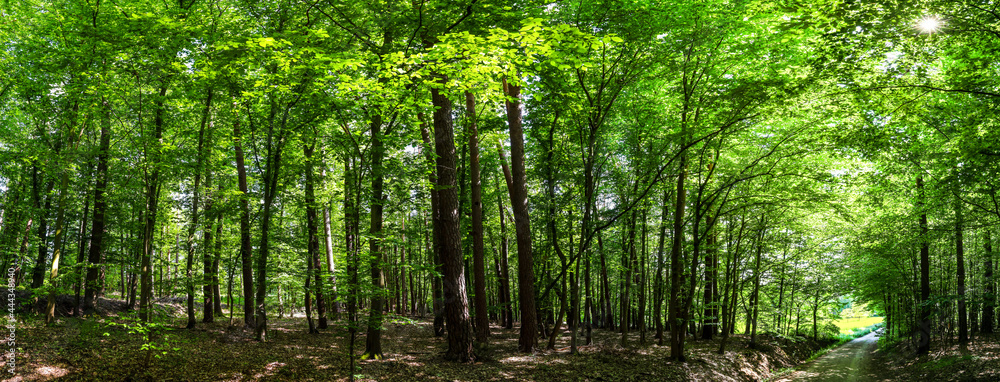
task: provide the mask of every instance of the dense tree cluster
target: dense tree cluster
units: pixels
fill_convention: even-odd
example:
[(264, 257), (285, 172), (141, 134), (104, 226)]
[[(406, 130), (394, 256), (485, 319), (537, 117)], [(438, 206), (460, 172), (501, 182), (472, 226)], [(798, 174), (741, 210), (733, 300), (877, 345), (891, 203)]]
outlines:
[[(670, 345), (672, 358), (683, 362), (685, 341), (723, 336), (720, 353), (733, 333), (822, 335), (824, 319), (841, 311), (840, 298), (851, 294), (885, 315), (891, 335), (905, 338), (918, 328), (924, 352), (932, 334), (968, 338), (969, 332), (992, 332), (997, 323), (993, 232), (1000, 221), (997, 111), (999, 11), (988, 2), (925, 1), (922, 7), (830, 1), (778, 5), (768, 1), (650, 2), (617, 1), (318, 2), (208, 0), (88, 2), (19, 0), (5, 3), (0, 31), (0, 162), (2, 268), (16, 267), (18, 285), (49, 301), (46, 322), (54, 320), (56, 294), (76, 295), (76, 315), (88, 315), (101, 295), (122, 297), (145, 320), (153, 320), (152, 302), (161, 297), (185, 296), (189, 329), (239, 310), (260, 341), (267, 340), (268, 318), (304, 309), (311, 334), (339, 324), (366, 333), (364, 358), (382, 358), (381, 328), (388, 316), (433, 314), (435, 334), (448, 337), (447, 358), (467, 363), (489, 343), (489, 325), (520, 326), (520, 351), (554, 346), (557, 336), (570, 335), (573, 353), (600, 328)], [(937, 32), (913, 29), (925, 9), (934, 9), (943, 24)]]

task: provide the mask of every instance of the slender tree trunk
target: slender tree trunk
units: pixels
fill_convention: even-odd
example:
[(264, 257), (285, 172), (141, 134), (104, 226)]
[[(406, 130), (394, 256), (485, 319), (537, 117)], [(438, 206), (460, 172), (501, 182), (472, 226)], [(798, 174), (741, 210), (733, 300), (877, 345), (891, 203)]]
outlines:
[[(79, 233), (79, 239), (77, 257), (77, 262), (78, 266), (86, 266), (86, 261), (87, 245), (88, 241), (86, 236), (86, 226), (88, 222), (90, 203), (90, 198), (85, 197), (83, 217), (80, 222)], [(74, 301), (73, 316), (78, 318), (81, 314), (81, 285), (84, 280), (84, 270), (87, 268), (77, 268), (77, 274), (74, 279), (74, 293), (75, 297)]]
[[(53, 259), (50, 272), (50, 284), (53, 288), (48, 297), (46, 312), (45, 323), (49, 324), (53, 322), (55, 317), (56, 295), (55, 285), (58, 274), (61, 257), (63, 250), (63, 245), (65, 234), (65, 225), (66, 195), (69, 191), (69, 168), (61, 168), (58, 202), (58, 207), (54, 239), (53, 244)], [(74, 130), (76, 125), (75, 120), (70, 125), (69, 135), (72, 137), (76, 135)], [(72, 109), (74, 117), (77, 110), (76, 104)]]
[(958, 312), (959, 342), (963, 344), (968, 343), (968, 315), (965, 298), (966, 293), (965, 288), (966, 278), (963, 235), (964, 225), (961, 201), (955, 200), (955, 212), (956, 216), (955, 227), (956, 262), (957, 262), (956, 272), (957, 276), (957, 291), (958, 297), (957, 304)]
[(210, 106), (212, 90), (210, 90), (206, 101), (198, 137), (197, 155), (195, 171), (193, 182), (191, 212), (191, 222), (188, 229), (187, 238), (187, 250), (185, 274), (185, 287), (187, 294), (187, 300), (186, 309), (188, 318), (187, 329), (195, 328), (196, 320), (194, 310), (194, 289), (193, 262), (195, 247), (194, 239), (198, 226), (199, 217), (198, 210), (200, 206), (200, 200), (202, 188), (201, 181), (204, 169), (207, 168), (205, 146), (207, 120)]
[(431, 245), (432, 250), (428, 253), (435, 270), (432, 280), (432, 308), (434, 316), (433, 325), (433, 330), (436, 337), (444, 337), (445, 329), (445, 320), (443, 287), (441, 277), (443, 273), (441, 258), (441, 228), (438, 223), (439, 201), (438, 176), (435, 161), (434, 147), (435, 143), (431, 141), (429, 130), (424, 122), (424, 117), (422, 113), (418, 113), (423, 143), (423, 152), (428, 163), (434, 165), (429, 175), (429, 181), (432, 186), (430, 192), (433, 241)]
[(252, 248), (250, 230), (250, 218), (248, 184), (242, 142), (243, 137), (240, 128), (240, 120), (238, 116), (234, 124), (234, 144), (235, 160), (238, 176), (238, 186), (241, 194), (239, 202), (240, 214), (240, 251), (242, 282), (244, 317), (244, 324), (248, 327), (255, 327), (253, 303), (254, 297), (252, 262)]
[(38, 213), (38, 222), (37, 233), (38, 241), (37, 250), (38, 254), (32, 272), (32, 279), (31, 288), (34, 289), (40, 288), (43, 284), (46, 265), (46, 261), (48, 254), (48, 215), (51, 208), (52, 199), (50, 195), (55, 183), (51, 181), (46, 181), (44, 186), (40, 186), (41, 180), (36, 166), (33, 171), (33, 191), (34, 195), (36, 212)]
[(751, 316), (751, 321), (750, 348), (756, 348), (756, 336), (758, 324), (759, 305), (759, 293), (761, 282), (760, 271), (761, 273), (760, 264), (763, 248), (764, 232), (762, 227), (758, 242), (754, 265), (754, 284), (751, 297), (753, 303), (751, 307), (752, 311)]
[[(323, 209), (325, 248), (327, 263), (328, 281), (330, 285), (329, 305), (334, 320), (339, 320), (339, 302), (337, 302), (336, 267), (333, 254), (333, 245), (331, 221), (331, 213), (329, 204), (324, 204)], [(321, 178), (325, 180), (325, 164), (324, 166), (323, 175)]]
[[(212, 258), (216, 255), (213, 253), (214, 245), (213, 241), (214, 221), (214, 216), (210, 215), (215, 212), (213, 206), (212, 195), (208, 194), (206, 197), (205, 209), (204, 213), (205, 217), (205, 222), (203, 230), (203, 285), (202, 289), (203, 293), (203, 323), (214, 323), (214, 297), (212, 285), (214, 280), (212, 273)], [(205, 189), (208, 190), (211, 183), (211, 172), (209, 169), (206, 173)]]
[(681, 313), (681, 275), (684, 271), (682, 259), (683, 242), (684, 214), (686, 199), (685, 181), (687, 170), (687, 153), (681, 153), (680, 163), (676, 186), (676, 198), (673, 229), (673, 241), (671, 253), (671, 270), (670, 293), (668, 320), (670, 326), (671, 340), (671, 358), (682, 362), (686, 361), (684, 350), (685, 331), (686, 323)]
[(509, 244), (506, 225), (505, 208), (502, 202), (501, 194), (497, 192), (497, 201), (500, 226), (499, 278), (500, 282), (501, 303), (503, 304), (502, 317), (503, 326), (507, 329), (513, 329), (513, 304), (511, 296), (511, 291), (509, 271), (508, 248)]
[(372, 142), (371, 147), (371, 163), (372, 195), (370, 203), (370, 237), (369, 241), (370, 255), (370, 268), (373, 292), (370, 309), (366, 340), (366, 349), (362, 359), (382, 359), (381, 339), (382, 313), (386, 298), (385, 280), (382, 268), (383, 258), (383, 207), (384, 199), (383, 195), (384, 177), (382, 165), (384, 153), (384, 146), (381, 128), (383, 123), (382, 116), (376, 112), (371, 119), (370, 129)]
[(313, 308), (311, 295), (313, 290), (311, 283), (315, 269), (313, 267), (313, 254), (310, 249), (307, 254), (306, 259), (307, 270), (305, 279), (304, 298), (305, 310), (307, 321), (309, 334), (318, 334), (319, 332), (313, 320), (312, 313)]
[(924, 204), (925, 199), (923, 179), (922, 175), (918, 175), (916, 179), (916, 186), (918, 194), (918, 199), (916, 206), (919, 214), (920, 244), (920, 297), (921, 303), (919, 306), (918, 327), (920, 334), (920, 339), (917, 348), (917, 354), (924, 355), (928, 353), (930, 349), (931, 319), (932, 312), (930, 304), (930, 269), (929, 248), (928, 225), (927, 217)]
[(994, 333), (995, 314), (994, 315), (996, 295), (996, 284), (993, 278), (993, 251), (989, 229), (983, 229), (984, 237), (984, 252), (985, 262), (984, 267), (985, 297), (982, 306), (983, 310), (982, 315), (982, 321), (980, 325), (982, 333)]
[(664, 328), (662, 316), (663, 284), (663, 271), (665, 264), (665, 244), (667, 225), (667, 217), (669, 210), (669, 191), (664, 189), (661, 204), (660, 228), (657, 251), (657, 269), (654, 284), (653, 311), (656, 331), (655, 336), (658, 346), (663, 346), (663, 334)]
[(704, 276), (704, 313), (702, 331), (702, 340), (712, 340), (717, 331), (718, 325), (717, 285), (717, 275), (718, 259), (716, 247), (716, 239), (715, 234), (712, 228), (708, 228), (705, 236), (706, 247), (705, 252), (706, 252)]
[[(314, 278), (312, 282), (312, 294), (315, 298), (318, 321), (318, 329), (324, 329), (328, 328), (324, 290), (321, 272), (321, 263), (319, 243), (319, 214), (317, 210), (318, 206), (315, 195), (315, 172), (313, 158), (315, 146), (315, 138), (312, 138), (312, 142), (303, 145), (303, 151), (306, 163), (305, 174), (305, 191), (306, 217), (308, 236), (307, 253), (310, 264), (307, 268), (309, 272), (308, 276)], [(307, 298), (311, 295), (307, 293)]]
[(470, 158), (472, 231), (473, 243), (473, 264), (475, 297), (474, 306), (476, 314), (475, 337), (480, 346), (485, 346), (490, 334), (486, 288), (483, 234), (482, 189), (481, 185), (478, 140), (476, 102), (472, 93), (465, 92), (467, 117), (469, 121), (468, 128), (468, 142)]
[[(215, 239), (215, 247), (213, 253), (212, 266), (212, 281), (213, 307), (215, 316), (224, 317), (222, 309), (220, 285), (220, 259), (223, 248), (223, 211), (218, 211), (217, 216)], [(223, 189), (220, 181), (217, 195), (222, 195)], [(230, 301), (230, 310), (232, 310), (232, 305)]]

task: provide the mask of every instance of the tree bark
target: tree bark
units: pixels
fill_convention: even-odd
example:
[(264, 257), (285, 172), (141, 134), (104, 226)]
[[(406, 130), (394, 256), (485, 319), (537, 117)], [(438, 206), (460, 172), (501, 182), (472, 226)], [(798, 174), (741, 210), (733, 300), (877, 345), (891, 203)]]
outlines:
[(473, 264), (475, 297), (474, 306), (476, 314), (475, 339), (481, 346), (485, 346), (490, 335), (485, 274), (482, 192), (480, 172), (476, 104), (475, 98), (471, 92), (465, 92), (467, 117), (468, 121), (468, 142), (470, 159), (472, 231), (473, 245)]
[(927, 215), (925, 209), (924, 181), (922, 175), (918, 175), (916, 179), (916, 186), (918, 194), (918, 199), (916, 205), (919, 216), (919, 224), (920, 234), (919, 238), (920, 246), (920, 304), (918, 316), (918, 329), (920, 334), (920, 338), (917, 347), (917, 354), (922, 355), (929, 353), (930, 348), (931, 320), (932, 310), (929, 302), (930, 298), (930, 268), (929, 249), (928, 226)]
[(307, 253), (310, 264), (307, 268), (309, 277), (315, 278), (312, 282), (312, 293), (315, 297), (318, 325), (318, 329), (326, 329), (328, 325), (325, 308), (326, 308), (323, 284), (322, 280), (318, 228), (319, 230), (319, 217), (315, 194), (315, 172), (313, 158), (315, 146), (315, 137), (313, 141), (302, 146), (306, 164), (305, 173), (305, 191), (306, 217), (308, 236)]
[(372, 280), (372, 294), (366, 338), (366, 349), (362, 359), (382, 359), (381, 339), (382, 313), (386, 301), (385, 278), (382, 270), (383, 256), (383, 209), (384, 198), (383, 194), (384, 182), (383, 166), (384, 146), (381, 128), (383, 122), (382, 117), (377, 110), (371, 118), (370, 130), (371, 136), (371, 180), (372, 193), (370, 203), (370, 236), (369, 240), (370, 272)]
[(686, 323), (680, 311), (681, 305), (681, 292), (683, 265), (681, 253), (683, 246), (684, 213), (686, 198), (685, 182), (687, 171), (687, 153), (682, 153), (680, 157), (680, 163), (676, 186), (676, 197), (673, 228), (673, 240), (671, 254), (671, 275), (668, 320), (670, 326), (671, 340), (671, 358), (682, 362), (686, 361), (684, 350), (685, 331)]
[(100, 141), (96, 176), (97, 180), (94, 193), (94, 213), (92, 223), (90, 248), (88, 254), (89, 267), (87, 273), (84, 295), (84, 315), (92, 315), (95, 311), (95, 302), (99, 289), (100, 267), (102, 263), (103, 242), (105, 231), (105, 217), (107, 205), (104, 194), (108, 184), (109, 175), (108, 170), (109, 152), (111, 128), (111, 111), (109, 103), (104, 100), (105, 115), (101, 123)]
[(505, 78), (502, 83), (503, 91), (507, 98), (505, 102), (511, 145), (512, 175), (509, 190), (514, 218), (518, 252), (518, 270), (519, 302), (521, 317), (521, 327), (519, 341), (519, 352), (532, 352), (537, 345), (537, 331), (534, 283), (532, 241), (530, 226), (530, 217), (528, 213), (524, 142), (522, 120), (522, 107), (520, 99), (520, 87), (515, 85), (509, 85)]
[(993, 278), (993, 251), (989, 229), (984, 229), (984, 255), (985, 259), (984, 270), (984, 280), (986, 287), (986, 295), (984, 299), (982, 317), (980, 327), (982, 333), (994, 333), (995, 316), (994, 313), (995, 309), (996, 289), (996, 284)]
[(248, 181), (242, 145), (242, 136), (240, 128), (240, 120), (237, 116), (234, 126), (234, 142), (235, 160), (238, 176), (238, 184), (241, 195), (239, 200), (240, 216), (240, 252), (243, 296), (244, 320), (245, 327), (255, 327), (253, 303), (254, 297), (252, 262), (252, 248), (250, 230)]
[[(452, 116), (452, 103), (439, 89), (433, 88), (431, 92), (435, 110), (433, 115), (435, 150), (437, 156), (436, 165), (438, 197), (438, 210), (436, 222), (440, 228), (440, 239), (441, 261), (443, 270), (444, 302), (449, 344), (446, 358), (461, 362), (470, 362), (474, 360), (472, 331), (468, 305), (459, 219), (456, 165), (456, 154)], [(442, 76), (439, 81), (442, 85), (446, 83), (446, 78)]]
[(956, 262), (957, 262), (956, 275), (957, 273), (958, 315), (959, 337), (959, 342), (963, 344), (968, 343), (968, 315), (965, 298), (966, 291), (965, 290), (966, 277), (964, 251), (963, 233), (964, 227), (963, 214), (961, 201), (955, 200), (955, 212), (956, 216), (955, 227)]

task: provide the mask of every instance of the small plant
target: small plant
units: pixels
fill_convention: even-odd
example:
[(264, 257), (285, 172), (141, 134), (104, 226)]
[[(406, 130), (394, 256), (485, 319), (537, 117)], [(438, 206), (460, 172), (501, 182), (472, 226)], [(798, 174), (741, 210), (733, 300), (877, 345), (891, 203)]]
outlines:
[[(141, 336), (140, 352), (144, 352), (142, 359), (142, 368), (147, 370), (153, 357), (158, 358), (165, 356), (171, 351), (178, 351), (181, 349), (173, 346), (177, 341), (171, 339), (170, 334), (164, 333), (174, 329), (155, 322), (144, 322), (133, 315), (123, 316), (123, 322), (112, 322), (108, 325), (124, 328), (131, 335), (136, 335)], [(110, 335), (105, 332), (105, 336)]]

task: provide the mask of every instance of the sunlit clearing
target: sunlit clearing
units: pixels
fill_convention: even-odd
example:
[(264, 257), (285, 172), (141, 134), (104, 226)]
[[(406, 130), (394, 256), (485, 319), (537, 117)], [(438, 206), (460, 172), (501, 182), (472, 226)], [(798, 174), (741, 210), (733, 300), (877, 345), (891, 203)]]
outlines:
[(925, 16), (923, 19), (919, 20), (916, 27), (923, 33), (931, 34), (936, 32), (940, 29), (943, 24), (943, 22), (935, 16)]

